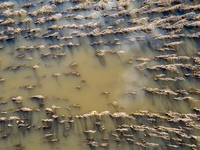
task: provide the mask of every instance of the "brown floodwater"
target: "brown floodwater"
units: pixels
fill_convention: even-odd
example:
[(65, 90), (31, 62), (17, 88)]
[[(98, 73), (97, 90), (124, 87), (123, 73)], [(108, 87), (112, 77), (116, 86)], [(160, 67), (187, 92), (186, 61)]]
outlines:
[[(199, 130), (200, 104), (199, 97), (200, 90), (199, 81), (200, 63), (199, 53), (200, 5), (199, 1), (176, 0), (172, 1), (168, 0), (142, 0), (95, 0), (91, 1), (79, 0), (57, 0), (47, 1), (31, 0), (27, 1), (21, 0), (0, 1), (0, 4), (0, 44), (0, 149), (72, 149), (76, 150), (85, 149), (190, 149), (199, 149), (200, 134)], [(5, 24), (8, 18), (14, 19), (14, 23)], [(45, 16), (44, 21), (38, 24), (37, 20)], [(18, 119), (10, 119), (14, 115)], [(37, 98), (39, 94), (43, 98)], [(14, 99), (21, 96), (18, 100)], [(46, 121), (43, 119), (51, 119)]]

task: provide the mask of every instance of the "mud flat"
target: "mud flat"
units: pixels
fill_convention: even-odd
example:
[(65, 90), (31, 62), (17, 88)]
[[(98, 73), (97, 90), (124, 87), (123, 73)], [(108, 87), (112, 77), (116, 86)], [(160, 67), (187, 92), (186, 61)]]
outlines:
[(90, 0), (48, 0), (44, 1), (36, 0), (23, 1), (19, 0), (0, 1), (0, 141), (1, 149), (76, 149), (153, 149), (200, 149), (200, 88), (199, 84), (200, 76), (200, 3), (196, 0)]

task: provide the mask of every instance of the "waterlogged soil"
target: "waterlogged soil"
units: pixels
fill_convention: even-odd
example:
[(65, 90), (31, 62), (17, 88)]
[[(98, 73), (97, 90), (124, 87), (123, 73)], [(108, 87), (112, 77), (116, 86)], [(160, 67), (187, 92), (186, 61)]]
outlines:
[(43, 1), (35, 0), (8, 0), (0, 2), (0, 145), (0, 149), (25, 149), (29, 150), (36, 149), (72, 149), (76, 150), (101, 149), (200, 149), (200, 88), (199, 84), (200, 74), (200, 2), (196, 0), (63, 0), (47, 0)]

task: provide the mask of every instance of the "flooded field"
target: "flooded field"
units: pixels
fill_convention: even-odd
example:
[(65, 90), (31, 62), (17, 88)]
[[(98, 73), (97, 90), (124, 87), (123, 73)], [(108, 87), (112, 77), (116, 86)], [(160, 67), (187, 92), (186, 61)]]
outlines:
[(28, 150), (39, 149), (72, 149), (76, 150), (99, 149), (193, 149), (200, 150), (200, 87), (199, 83), (200, 77), (200, 2), (196, 0), (42, 0), (1, 0), (0, 5), (0, 145), (0, 149), (24, 149)]

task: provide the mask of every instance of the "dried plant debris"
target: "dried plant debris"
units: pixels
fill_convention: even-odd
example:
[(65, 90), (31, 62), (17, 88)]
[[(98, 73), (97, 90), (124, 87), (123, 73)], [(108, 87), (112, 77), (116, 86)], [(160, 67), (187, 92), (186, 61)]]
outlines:
[(186, 56), (179, 56), (175, 54), (167, 54), (169, 55), (164, 55), (156, 56), (155, 59), (160, 60), (158, 59), (163, 59), (168, 61), (179, 60), (186, 61), (190, 60), (190, 57)]
[(152, 88), (148, 88), (144, 87), (143, 90), (148, 93), (162, 95), (177, 95), (179, 94), (168, 89), (164, 89)]
[(10, 2), (4, 2), (0, 4), (0, 9), (5, 9), (14, 7), (14, 3)]
[(56, 8), (55, 5), (53, 5), (49, 6), (51, 5), (46, 5), (44, 6), (38, 10), (34, 11), (29, 13), (30, 16), (35, 17), (39, 15), (39, 14), (43, 15), (41, 14), (49, 14), (54, 13)]

